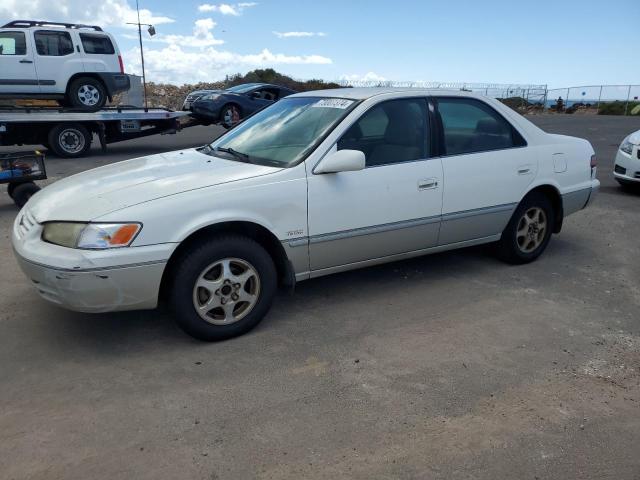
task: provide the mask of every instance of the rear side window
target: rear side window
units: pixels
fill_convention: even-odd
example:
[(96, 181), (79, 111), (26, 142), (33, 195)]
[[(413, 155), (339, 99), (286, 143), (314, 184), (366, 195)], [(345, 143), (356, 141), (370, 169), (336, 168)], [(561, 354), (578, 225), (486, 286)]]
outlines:
[(72, 54), (74, 51), (73, 43), (70, 35), (68, 32), (46, 31), (37, 31), (34, 35), (37, 53), (42, 56), (62, 56)]
[(526, 145), (524, 140), (511, 124), (484, 102), (478, 100), (465, 98), (439, 98), (437, 101), (439, 114), (442, 121), (445, 150), (447, 155), (453, 155), (503, 149)]
[(0, 55), (26, 55), (26, 40), (24, 32), (0, 32)]
[(365, 155), (367, 167), (385, 165), (423, 159), (427, 158), (427, 119), (426, 100), (411, 98), (383, 102), (370, 109), (354, 124), (345, 133), (338, 142), (337, 146), (338, 150), (347, 149), (361, 150)]
[(102, 35), (97, 35), (85, 34), (81, 33), (80, 37), (85, 53), (90, 54), (114, 54), (115, 52), (113, 45), (109, 37)]

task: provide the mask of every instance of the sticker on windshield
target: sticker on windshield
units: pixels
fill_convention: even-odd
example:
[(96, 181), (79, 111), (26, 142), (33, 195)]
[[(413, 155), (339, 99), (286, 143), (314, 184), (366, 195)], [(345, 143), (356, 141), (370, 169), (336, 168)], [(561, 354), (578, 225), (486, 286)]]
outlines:
[(329, 108), (345, 109), (349, 107), (353, 102), (353, 100), (344, 99), (336, 98), (325, 98), (327, 99), (322, 99), (312, 105), (312, 107)]

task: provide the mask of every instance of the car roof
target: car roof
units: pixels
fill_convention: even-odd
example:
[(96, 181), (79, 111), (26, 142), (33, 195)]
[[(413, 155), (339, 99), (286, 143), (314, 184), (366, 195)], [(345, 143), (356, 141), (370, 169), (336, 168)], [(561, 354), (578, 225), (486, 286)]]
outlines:
[(473, 92), (456, 90), (440, 89), (427, 89), (407, 87), (360, 87), (356, 88), (343, 88), (329, 89), (301, 92), (291, 96), (288, 98), (297, 97), (329, 97), (344, 98), (358, 100), (364, 100), (378, 95), (409, 92), (421, 95), (435, 95), (462, 96), (469, 96), (476, 97), (481, 96)]

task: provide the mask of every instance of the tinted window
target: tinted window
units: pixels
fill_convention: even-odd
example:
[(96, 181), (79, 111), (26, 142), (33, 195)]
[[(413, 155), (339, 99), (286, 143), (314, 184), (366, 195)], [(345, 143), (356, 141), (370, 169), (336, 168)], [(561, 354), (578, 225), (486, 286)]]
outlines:
[(114, 54), (115, 51), (110, 39), (106, 36), (100, 35), (80, 34), (80, 37), (85, 53), (90, 54)]
[(26, 55), (26, 42), (24, 33), (20, 32), (0, 32), (0, 55)]
[(437, 100), (439, 113), (442, 120), (446, 155), (452, 155), (509, 148), (523, 145), (524, 141), (508, 122), (494, 110), (483, 102), (477, 100), (462, 98), (442, 98)]
[(70, 54), (74, 52), (74, 49), (71, 37), (68, 32), (41, 31), (37, 31), (34, 36), (36, 44), (36, 50), (39, 55), (46, 56), (62, 56)]
[(365, 153), (367, 167), (410, 161), (427, 158), (427, 121), (426, 102), (422, 99), (402, 99), (381, 103), (368, 111), (342, 136), (337, 145), (338, 149), (350, 149), (359, 150)]

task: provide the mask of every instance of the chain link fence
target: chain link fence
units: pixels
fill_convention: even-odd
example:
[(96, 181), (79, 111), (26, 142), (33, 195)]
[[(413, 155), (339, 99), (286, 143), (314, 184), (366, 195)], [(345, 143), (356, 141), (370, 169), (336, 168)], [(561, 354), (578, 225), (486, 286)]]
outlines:
[(548, 90), (545, 109), (571, 113), (581, 110), (591, 111), (602, 114), (629, 115), (640, 115), (640, 85), (589, 85), (552, 89)]

